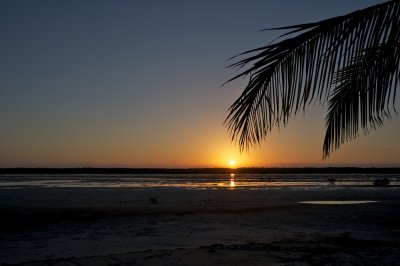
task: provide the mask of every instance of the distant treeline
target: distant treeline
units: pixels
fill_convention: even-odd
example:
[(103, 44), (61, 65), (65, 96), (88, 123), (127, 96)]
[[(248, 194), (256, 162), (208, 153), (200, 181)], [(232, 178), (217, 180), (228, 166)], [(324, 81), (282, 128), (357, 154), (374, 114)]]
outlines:
[(228, 168), (182, 168), (178, 169), (166, 168), (0, 168), (0, 174), (227, 174), (231, 173), (246, 174), (325, 174), (400, 174), (400, 168), (396, 167), (390, 168), (373, 168), (351, 167), (327, 167), (323, 168), (305, 167), (301, 168), (297, 167), (289, 168), (238, 168), (234, 169)]

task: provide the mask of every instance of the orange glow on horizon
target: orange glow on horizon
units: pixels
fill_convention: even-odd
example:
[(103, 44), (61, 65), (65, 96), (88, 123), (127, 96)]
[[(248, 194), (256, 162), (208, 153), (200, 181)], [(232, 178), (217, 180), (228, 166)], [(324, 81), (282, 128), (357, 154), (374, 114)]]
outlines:
[(250, 155), (246, 153), (240, 153), (239, 149), (233, 143), (227, 142), (221, 145), (214, 145), (213, 149), (209, 151), (209, 155), (207, 159), (210, 162), (209, 160), (212, 159), (212, 164), (218, 167), (227, 168), (231, 168), (244, 167), (253, 166), (253, 161), (254, 154)]

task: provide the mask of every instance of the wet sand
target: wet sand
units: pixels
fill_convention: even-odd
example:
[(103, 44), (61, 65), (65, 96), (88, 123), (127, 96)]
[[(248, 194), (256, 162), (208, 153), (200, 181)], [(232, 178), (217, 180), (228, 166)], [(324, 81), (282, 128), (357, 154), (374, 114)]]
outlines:
[[(287, 187), (262, 190), (231, 189), (201, 190), (171, 189), (151, 189), (41, 188), (0, 189), (1, 232), (0, 241), (0, 263), (20, 265), (237, 265), (400, 265), (400, 187), (345, 187), (333, 186), (320, 188), (312, 187)], [(328, 205), (300, 203), (309, 201), (328, 201), (337, 203)], [(348, 201), (371, 201), (361, 204), (342, 204)]]

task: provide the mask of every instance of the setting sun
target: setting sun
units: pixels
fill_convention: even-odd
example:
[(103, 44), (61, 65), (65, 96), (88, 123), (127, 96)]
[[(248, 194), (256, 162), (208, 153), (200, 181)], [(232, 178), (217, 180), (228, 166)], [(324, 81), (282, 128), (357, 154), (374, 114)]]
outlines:
[(229, 166), (234, 166), (235, 165), (235, 161), (234, 160), (230, 160), (229, 164), (231, 165)]

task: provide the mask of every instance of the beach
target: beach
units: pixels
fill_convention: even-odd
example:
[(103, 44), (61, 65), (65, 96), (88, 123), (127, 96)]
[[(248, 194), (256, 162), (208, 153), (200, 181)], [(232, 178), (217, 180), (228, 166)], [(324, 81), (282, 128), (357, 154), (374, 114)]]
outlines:
[(171, 188), (135, 189), (127, 188), (35, 188), (1, 189), (0, 194), (2, 225), (0, 247), (1, 265), (199, 265), (400, 265), (400, 187), (344, 187), (340, 186), (318, 187), (292, 187), (288, 186), (257, 190), (231, 188), (194, 190)]
[(1, 35), (0, 64), (0, 266), (246, 266), (251, 265), (304, 266), (370, 266), (400, 266), (400, 122), (398, 118), (400, 81), (400, 0), (262, 1), (196, 1), (0, 1)]

